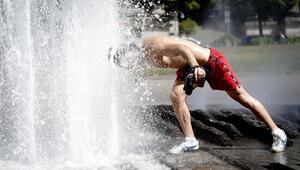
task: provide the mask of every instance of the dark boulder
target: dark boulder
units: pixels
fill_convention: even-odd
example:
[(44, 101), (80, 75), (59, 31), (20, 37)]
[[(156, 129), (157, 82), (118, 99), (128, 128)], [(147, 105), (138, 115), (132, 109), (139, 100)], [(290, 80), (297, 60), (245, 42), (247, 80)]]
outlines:
[(205, 125), (214, 127), (215, 128), (224, 132), (232, 139), (237, 139), (243, 136), (241, 132), (232, 124), (222, 121), (217, 120), (210, 114), (207, 113), (209, 112), (205, 112), (201, 110), (194, 110), (196, 111), (191, 111), (191, 113), (192, 117), (198, 120), (199, 120), (205, 124)]
[[(272, 142), (272, 137), (269, 128), (260, 120), (252, 113), (248, 110), (244, 109), (230, 109), (222, 107), (215, 106), (209, 108), (205, 111), (201, 110), (197, 110), (191, 111), (191, 121), (194, 131), (196, 137), (222, 146), (229, 146), (233, 145), (235, 141), (243, 140), (243, 139), (248, 137), (260, 140), (268, 143)], [(146, 119), (150, 121), (151, 126), (155, 126), (158, 130), (165, 134), (169, 136), (183, 136), (181, 131), (180, 126), (175, 113), (171, 105), (159, 105), (157, 106), (149, 106), (147, 109)], [(293, 123), (281, 117), (274, 119), (280, 128), (284, 129), (287, 135), (291, 139), (297, 137), (298, 131), (298, 127)]]

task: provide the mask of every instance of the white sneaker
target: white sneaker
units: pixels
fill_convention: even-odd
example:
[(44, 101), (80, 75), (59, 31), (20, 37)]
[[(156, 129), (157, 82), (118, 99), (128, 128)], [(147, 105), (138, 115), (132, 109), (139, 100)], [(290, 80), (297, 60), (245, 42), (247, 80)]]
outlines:
[(271, 149), (272, 152), (281, 152), (285, 150), (286, 145), (287, 141), (287, 137), (284, 131), (283, 130), (278, 128), (278, 129), (273, 130), (272, 133), (273, 139), (273, 143)]
[(183, 142), (179, 145), (175, 146), (170, 150), (168, 151), (172, 154), (178, 154), (186, 152), (194, 151), (199, 149), (199, 141), (194, 138), (188, 137), (186, 137), (184, 142)]

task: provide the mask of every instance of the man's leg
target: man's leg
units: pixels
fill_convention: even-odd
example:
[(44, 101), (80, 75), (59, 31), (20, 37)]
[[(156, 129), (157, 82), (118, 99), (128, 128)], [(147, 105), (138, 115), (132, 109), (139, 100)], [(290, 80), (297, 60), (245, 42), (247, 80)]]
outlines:
[(194, 135), (191, 123), (191, 116), (185, 100), (186, 100), (187, 95), (186, 95), (184, 90), (183, 89), (183, 82), (176, 80), (175, 81), (170, 96), (176, 115), (181, 127), (185, 137), (185, 141), (183, 142), (179, 145), (172, 148), (169, 152), (173, 154), (177, 154), (185, 152), (187, 152), (199, 149), (199, 143), (196, 139)]
[(170, 94), (170, 98), (173, 105), (174, 110), (183, 132), (185, 136), (186, 137), (190, 137), (195, 138), (192, 127), (191, 122), (191, 116), (187, 105), (185, 100), (186, 100), (187, 95), (186, 95), (184, 90), (183, 89), (184, 83), (177, 80), (175, 80), (175, 81)]
[(278, 128), (277, 126), (272, 119), (263, 105), (257, 100), (248, 94), (246, 90), (241, 86), (240, 89), (238, 86), (236, 90), (230, 91), (226, 91), (228, 95), (245, 107), (249, 109), (258, 117), (272, 130), (274, 130)]
[(245, 107), (249, 109), (258, 117), (272, 130), (273, 140), (272, 148), (271, 150), (275, 152), (279, 152), (284, 151), (287, 140), (287, 138), (283, 130), (279, 129), (272, 119), (267, 111), (263, 105), (257, 100), (248, 94), (246, 90), (242, 87), (235, 89), (237, 90), (230, 91), (226, 91), (228, 95)]

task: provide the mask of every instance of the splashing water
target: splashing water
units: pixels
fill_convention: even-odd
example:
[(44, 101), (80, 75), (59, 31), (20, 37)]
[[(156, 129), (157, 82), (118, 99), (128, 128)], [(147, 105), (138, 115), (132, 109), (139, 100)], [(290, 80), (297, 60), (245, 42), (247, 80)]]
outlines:
[[(136, 114), (131, 106), (139, 100), (144, 100), (138, 93), (145, 86), (143, 82), (130, 74), (113, 67), (106, 58), (110, 47), (118, 45), (122, 40), (122, 33), (119, 27), (118, 9), (116, 2), (111, 0), (91, 1), (68, 0), (64, 1), (22, 0), (2, 0), (0, 4), (0, 95), (0, 169), (128, 169), (132, 168), (143, 169), (166, 169), (166, 167), (156, 162), (153, 158), (132, 153), (136, 144), (132, 143), (136, 138), (135, 133), (141, 133), (137, 136), (145, 136), (136, 125), (128, 133), (128, 122), (135, 122), (129, 118), (136, 118)], [(143, 97), (149, 95), (144, 91)]]

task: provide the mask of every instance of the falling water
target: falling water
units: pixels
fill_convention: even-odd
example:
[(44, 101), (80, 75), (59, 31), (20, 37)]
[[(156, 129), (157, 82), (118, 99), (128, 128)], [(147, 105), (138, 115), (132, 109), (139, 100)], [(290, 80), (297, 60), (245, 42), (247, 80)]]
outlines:
[(146, 159), (142, 156), (133, 156), (126, 147), (133, 147), (136, 145), (131, 143), (136, 136), (127, 137), (130, 132), (125, 132), (124, 127), (128, 127), (128, 123), (137, 120), (129, 120), (134, 111), (131, 105), (136, 102), (136, 93), (135, 84), (140, 83), (135, 77), (111, 65), (107, 58), (109, 48), (118, 45), (122, 40), (122, 34), (119, 27), (118, 9), (116, 2), (111, 0), (91, 1), (67, 0), (63, 1), (27, 0), (2, 0), (0, 4), (0, 104), (0, 169), (64, 169), (123, 168), (117, 164), (143, 162), (135, 167), (163, 168), (153, 160)]

